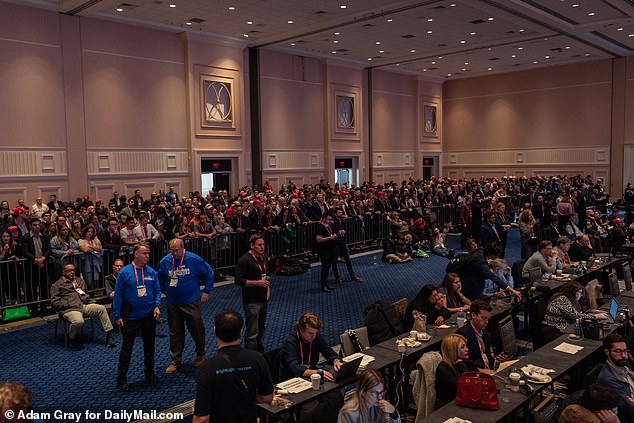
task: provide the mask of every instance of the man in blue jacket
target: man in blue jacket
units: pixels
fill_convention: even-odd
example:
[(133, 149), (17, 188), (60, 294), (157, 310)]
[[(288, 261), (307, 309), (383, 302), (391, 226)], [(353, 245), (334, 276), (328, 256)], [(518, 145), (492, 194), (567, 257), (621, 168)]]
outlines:
[(143, 342), (145, 363), (144, 370), (146, 381), (153, 383), (157, 382), (157, 378), (154, 372), (155, 333), (156, 321), (160, 316), (161, 291), (156, 271), (147, 265), (149, 258), (149, 248), (145, 245), (140, 244), (135, 246), (133, 252), (134, 258), (132, 263), (126, 266), (119, 272), (115, 286), (113, 301), (113, 318), (122, 331), (123, 341), (118, 363), (117, 388), (122, 391), (126, 392), (130, 390), (127, 381), (127, 372), (129, 368), (133, 348), (136, 336), (140, 330)]
[[(182, 366), (182, 355), (185, 339), (185, 321), (195, 343), (197, 356), (194, 362), (195, 367), (202, 365), (205, 359), (205, 329), (201, 314), (201, 303), (206, 302), (213, 288), (214, 280), (214, 273), (211, 267), (199, 256), (191, 252), (185, 251), (183, 240), (176, 238), (170, 241), (170, 252), (160, 261), (158, 271), (160, 283), (166, 293), (170, 342), (170, 363), (166, 370), (167, 375), (173, 373)], [(204, 289), (202, 295), (200, 289), (201, 281), (204, 281)]]
[(621, 422), (629, 422), (634, 420), (634, 392), (632, 388), (634, 385), (634, 373), (629, 365), (631, 357), (624, 337), (618, 334), (609, 334), (603, 340), (603, 349), (607, 359), (598, 375), (597, 383), (612, 388), (617, 394), (620, 400), (620, 404), (618, 408), (618, 417)]

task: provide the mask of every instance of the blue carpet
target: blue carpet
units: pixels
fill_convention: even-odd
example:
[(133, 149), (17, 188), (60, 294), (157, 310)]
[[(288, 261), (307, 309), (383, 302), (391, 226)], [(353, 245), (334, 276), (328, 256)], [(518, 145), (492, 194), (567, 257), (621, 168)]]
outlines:
[[(123, 394), (115, 389), (116, 371), (121, 337), (116, 335), (118, 347), (110, 350), (103, 344), (104, 334), (96, 321), (96, 341), (87, 343), (82, 351), (69, 351), (62, 346), (61, 334), (56, 344), (53, 339), (55, 321), (46, 324), (3, 334), (0, 338), (0, 354), (3, 358), (0, 370), (0, 380), (19, 380), (34, 391), (34, 410), (43, 412), (58, 409), (69, 411), (134, 410), (164, 410), (193, 399), (195, 394), (194, 369), (191, 363), (195, 357), (193, 342), (187, 337), (183, 358), (185, 365), (176, 373), (167, 376), (164, 372), (169, 363), (169, 348), (167, 322), (157, 326), (156, 357), (156, 372), (161, 382), (159, 386), (149, 386), (143, 383), (143, 359), (141, 339), (137, 339), (128, 378), (132, 391)], [(389, 302), (405, 297), (411, 300), (422, 286), (428, 283), (439, 284), (444, 274), (447, 259), (433, 255), (426, 259), (418, 258), (407, 264), (385, 264), (380, 261), (381, 252), (353, 258), (356, 274), (366, 280), (362, 283), (348, 282), (344, 264), (338, 266), (344, 281), (330, 294), (321, 293), (319, 287), (319, 265), (302, 275), (291, 277), (274, 276), (271, 283), (272, 289), (264, 343), (267, 350), (279, 347), (293, 327), (293, 321), (303, 312), (309, 310), (317, 312), (324, 321), (323, 335), (333, 345), (339, 343), (339, 332), (364, 325), (363, 308), (380, 298)], [(228, 308), (242, 311), (240, 288), (231, 285), (216, 288), (202, 309), (207, 331), (207, 356), (214, 355), (216, 347), (213, 337), (213, 318), (218, 311)], [(519, 258), (519, 242), (517, 230), (510, 231), (507, 252), (507, 261), (511, 263)], [(460, 238), (450, 235), (447, 240), (450, 247), (457, 247)], [(90, 323), (84, 327), (84, 335), (90, 334)], [(161, 312), (166, 316), (164, 307)]]

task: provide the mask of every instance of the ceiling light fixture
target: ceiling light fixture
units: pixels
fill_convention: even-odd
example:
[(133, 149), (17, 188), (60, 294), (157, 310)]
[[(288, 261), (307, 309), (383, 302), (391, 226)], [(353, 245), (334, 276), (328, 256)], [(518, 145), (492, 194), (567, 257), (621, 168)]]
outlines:
[(634, 37), (634, 33), (630, 34), (627, 36), (631, 37)]
[(546, 59), (550, 59), (550, 56), (548, 55), (545, 56)]
[(514, 58), (518, 57), (514, 54), (510, 56), (512, 57), (510, 58)]
[(292, 20), (288, 20), (287, 23), (289, 24), (293, 24), (293, 21)]
[(450, 7), (454, 7), (457, 5), (455, 3), (451, 3), (450, 6)]
[(489, 21), (493, 21), (495, 19), (493, 17), (489, 17), (487, 20)]
[(570, 46), (566, 46), (565, 49), (570, 49), (571, 47)]
[(593, 12), (590, 12), (589, 11), (588, 16), (593, 16), (597, 13)]
[(587, 57), (591, 55), (589, 53), (585, 53), (585, 54), (583, 55)]
[(538, 61), (533, 61), (533, 64), (538, 64)]
[(431, 34), (434, 32), (432, 30), (428, 30), (427, 33), (427, 34)]
[(175, 8), (176, 6), (176, 4), (170, 4), (169, 7), (171, 8)]
[(523, 47), (518, 47), (518, 50), (523, 50)]
[(330, 52), (333, 54), (334, 54), (338, 53), (335, 51)]
[(469, 65), (469, 62), (464, 62), (464, 65)]
[(448, 72), (447, 77), (451, 77), (451, 75), (453, 74), (449, 73)]
[(389, 23), (393, 22), (393, 19), (387, 19), (388, 24)]
[(289, 45), (294, 46), (295, 46), (295, 43), (292, 43)]
[(436, 64), (436, 61), (432, 61), (431, 64), (434, 65)]
[(120, 7), (119, 7), (115, 9), (117, 10), (115, 11), (119, 12), (123, 12), (124, 9)]
[(430, 18), (426, 20), (429, 22), (433, 22), (433, 18)]
[(245, 33), (245, 34), (242, 35), (246, 38), (250, 37), (249, 36), (249, 35)]
[(572, 4), (572, 7), (575, 8), (579, 6), (579, 4)]
[(491, 71), (492, 71), (493, 68), (490, 67), (486, 70)]
[(192, 23), (188, 21), (187, 23), (186, 21), (186, 25), (191, 26), (192, 24)]
[(341, 9), (345, 9), (348, 7), (345, 5), (341, 5), (340, 7)]
[(335, 32), (334, 35), (338, 35), (336, 36), (340, 35), (340, 32)]
[(379, 53), (384, 53), (384, 50), (379, 50)]
[(616, 30), (619, 31), (623, 31), (623, 29), (624, 28), (620, 27)]
[(467, 42), (465, 40), (461, 40), (460, 42), (461, 44), (465, 44)]
[(381, 43), (382, 42), (379, 41), (375, 42), (376, 45), (380, 45)]
[(338, 40), (334, 40), (333, 43), (337, 44), (340, 42)]
[(231, 6), (228, 8), (230, 11), (234, 11), (235, 9), (235, 7)]
[(417, 51), (414, 49), (413, 49), (409, 52), (414, 53)]
[(373, 59), (371, 58), (366, 59), (369, 61), (370, 61)]
[(476, 32), (471, 32), (470, 35), (472, 36), (476, 35)]
[(519, 28), (518, 32), (522, 33), (526, 31), (524, 29), (520, 29)]
[(249, 25), (252, 25), (254, 23), (251, 21), (247, 21), (248, 26)]

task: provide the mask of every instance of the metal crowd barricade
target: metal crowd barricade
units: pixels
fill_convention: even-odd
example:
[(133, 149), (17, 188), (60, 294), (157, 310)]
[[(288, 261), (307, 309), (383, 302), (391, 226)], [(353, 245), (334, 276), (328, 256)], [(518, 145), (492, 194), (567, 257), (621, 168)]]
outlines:
[(14, 259), (8, 260), (0, 261), (0, 309), (4, 309), (13, 305), (33, 303), (27, 302), (26, 297), (27, 290), (26, 283), (26, 268), (31, 265), (27, 259)]

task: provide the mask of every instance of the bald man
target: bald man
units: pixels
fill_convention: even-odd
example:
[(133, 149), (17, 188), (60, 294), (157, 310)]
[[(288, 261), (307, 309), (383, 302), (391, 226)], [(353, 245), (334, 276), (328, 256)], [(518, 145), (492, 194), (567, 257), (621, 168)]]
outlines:
[[(193, 364), (196, 368), (203, 364), (205, 357), (205, 329), (201, 314), (201, 303), (206, 302), (214, 284), (214, 273), (210, 265), (199, 256), (191, 252), (186, 251), (182, 240), (177, 238), (170, 241), (170, 252), (159, 263), (158, 274), (162, 289), (166, 294), (170, 343), (170, 363), (166, 370), (167, 374), (175, 373), (182, 365), (182, 352), (184, 347), (185, 337), (184, 323), (185, 323), (195, 343), (197, 356)], [(200, 284), (205, 284), (201, 295)]]

